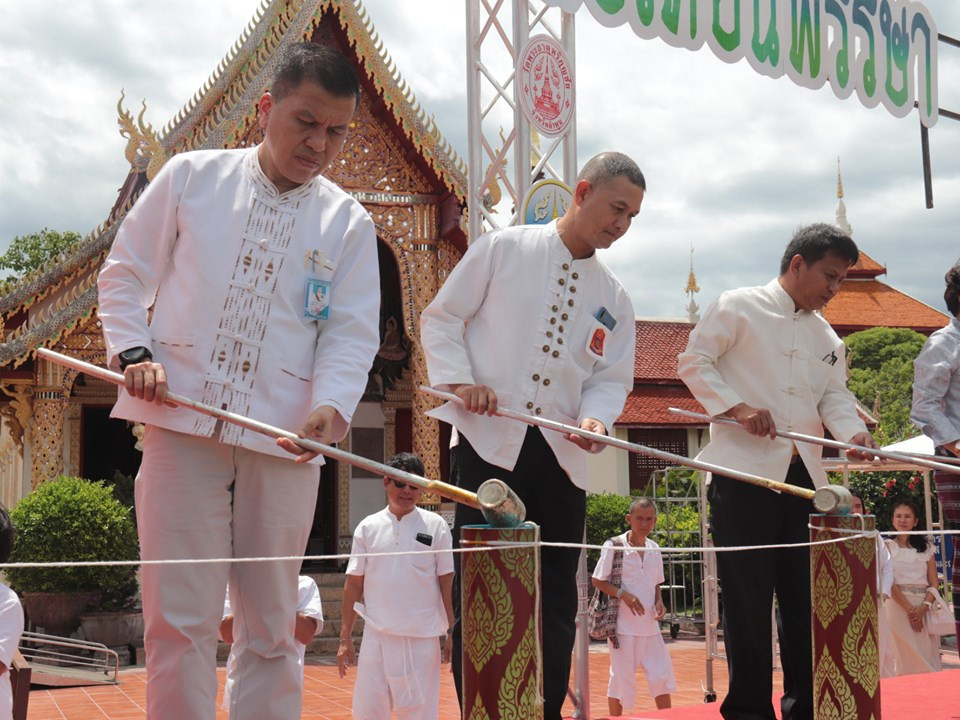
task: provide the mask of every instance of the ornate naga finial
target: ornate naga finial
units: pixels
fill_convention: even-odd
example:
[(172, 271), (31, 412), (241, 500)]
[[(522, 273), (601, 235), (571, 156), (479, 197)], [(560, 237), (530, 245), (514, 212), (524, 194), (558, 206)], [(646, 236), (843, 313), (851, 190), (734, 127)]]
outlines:
[[(492, 213), (497, 213), (496, 206), (500, 201), (502, 197), (502, 191), (496, 177), (501, 174), (508, 163), (508, 158), (504, 157), (500, 160), (502, 154), (507, 143), (502, 126), (500, 130), (501, 146), (494, 154), (495, 160), (488, 165), (486, 174), (490, 179), (484, 190), (482, 201), (485, 208)], [(494, 164), (497, 164), (497, 171), (491, 174)]]
[(135, 122), (130, 112), (123, 108), (122, 104), (125, 99), (124, 90), (121, 95), (117, 105), (120, 134), (128, 140), (125, 150), (125, 156), (133, 169), (138, 172), (145, 172), (148, 180), (152, 179), (167, 160), (166, 152), (157, 134), (149, 123), (144, 124), (144, 117), (146, 110), (146, 101), (142, 102), (142, 108)]

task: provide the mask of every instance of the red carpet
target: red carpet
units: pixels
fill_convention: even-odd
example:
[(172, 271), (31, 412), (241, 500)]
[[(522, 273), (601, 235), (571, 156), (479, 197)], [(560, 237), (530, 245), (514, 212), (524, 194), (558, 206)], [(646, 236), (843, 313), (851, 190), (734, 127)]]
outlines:
[[(896, 677), (881, 680), (881, 707), (883, 720), (960, 720), (960, 670), (944, 670), (936, 673)], [(668, 710), (644, 711), (638, 715), (623, 716), (628, 720), (720, 720), (719, 701), (714, 703), (672, 708)], [(869, 718), (845, 718), (842, 720), (869, 720)], [(778, 700), (774, 700), (774, 707), (778, 709)], [(599, 715), (596, 708), (594, 714)]]

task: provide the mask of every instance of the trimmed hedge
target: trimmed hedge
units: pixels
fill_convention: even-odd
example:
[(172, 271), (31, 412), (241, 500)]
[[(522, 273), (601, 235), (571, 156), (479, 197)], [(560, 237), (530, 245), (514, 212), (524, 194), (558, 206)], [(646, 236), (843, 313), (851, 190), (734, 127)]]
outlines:
[[(10, 514), (16, 530), (16, 536), (10, 562), (47, 562), (103, 560), (139, 560), (139, 549), (136, 531), (129, 509), (116, 499), (112, 491), (103, 484), (75, 477), (61, 477), (54, 481), (43, 484), (19, 502)], [(8, 568), (5, 573), (11, 587), (18, 592), (69, 592), (100, 591), (106, 603), (122, 603), (136, 593), (136, 566), (110, 567), (32, 568)]]

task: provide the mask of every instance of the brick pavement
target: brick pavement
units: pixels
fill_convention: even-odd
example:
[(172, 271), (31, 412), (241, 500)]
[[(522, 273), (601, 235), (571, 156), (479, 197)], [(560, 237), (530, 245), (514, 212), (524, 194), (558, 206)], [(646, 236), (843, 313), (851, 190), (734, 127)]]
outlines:
[[(100, 687), (47, 690), (35, 690), (31, 693), (28, 720), (145, 720), (145, 673), (142, 668), (121, 672), (121, 685)], [(353, 671), (341, 681), (334, 664), (322, 662), (307, 665), (305, 676), (303, 717), (313, 720), (350, 720), (350, 709), (353, 685)], [(704, 699), (705, 663), (705, 647), (702, 639), (681, 639), (674, 641), (667, 639), (679, 688), (673, 695), (673, 706), (701, 704)], [(596, 720), (606, 717), (606, 684), (608, 673), (608, 659), (605, 644), (593, 644), (590, 653), (590, 699), (591, 717)], [(451, 676), (446, 671), (441, 682), (440, 720), (459, 720), (459, 712)], [(714, 660), (713, 665), (714, 680), (713, 687), (721, 698), (726, 686), (727, 676), (724, 660)], [(654, 709), (655, 705), (649, 696), (641, 673), (638, 683), (638, 704), (633, 710), (637, 712)], [(960, 668), (956, 651), (943, 654), (944, 668)], [(218, 710), (216, 720), (228, 720), (225, 712)], [(224, 673), (222, 667), (217, 673), (222, 687)], [(569, 716), (573, 710), (568, 701), (565, 715)], [(777, 672), (775, 687), (782, 680)]]

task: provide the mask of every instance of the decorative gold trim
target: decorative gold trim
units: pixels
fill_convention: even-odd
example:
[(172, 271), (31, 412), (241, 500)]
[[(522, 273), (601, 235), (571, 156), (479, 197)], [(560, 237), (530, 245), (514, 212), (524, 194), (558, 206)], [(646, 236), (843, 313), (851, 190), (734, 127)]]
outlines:
[[(350, 488), (350, 464), (339, 462), (337, 470), (337, 489), (338, 505), (337, 509), (338, 519), (338, 547), (340, 553), (350, 552), (352, 544), (352, 535), (349, 522)], [(349, 452), (350, 448), (350, 433), (337, 445), (339, 449)]]

